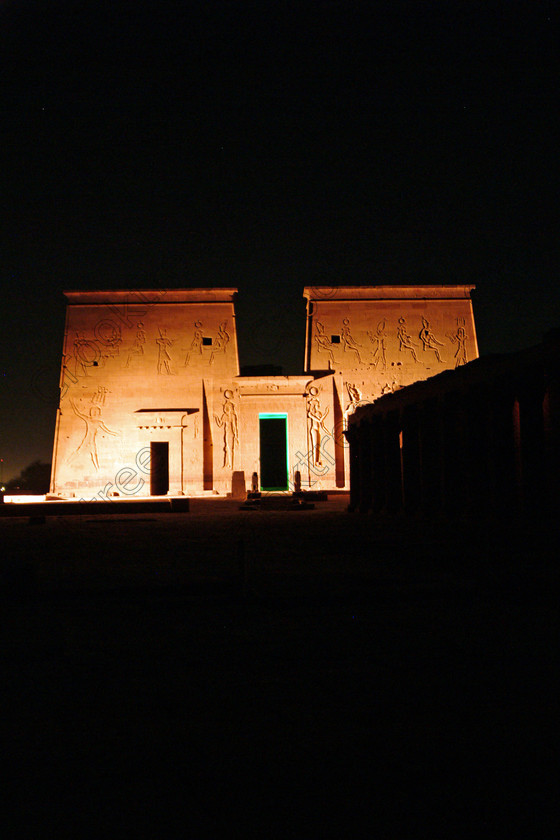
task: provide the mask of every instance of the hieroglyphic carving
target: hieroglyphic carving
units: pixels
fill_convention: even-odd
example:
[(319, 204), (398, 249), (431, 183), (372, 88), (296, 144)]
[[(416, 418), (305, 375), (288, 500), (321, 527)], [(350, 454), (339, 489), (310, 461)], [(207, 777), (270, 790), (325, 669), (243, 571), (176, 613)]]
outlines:
[(82, 452), (87, 453), (89, 456), (95, 469), (99, 470), (99, 464), (97, 448), (97, 436), (100, 430), (115, 437), (120, 433), (110, 430), (104, 423), (101, 416), (101, 409), (99, 405), (91, 405), (87, 414), (80, 411), (72, 398), (70, 398), (70, 404), (74, 413), (86, 423), (86, 431), (84, 437), (81, 442), (68, 459), (69, 464)]
[(387, 365), (386, 356), (386, 334), (385, 330), (386, 326), (386, 322), (384, 318), (377, 324), (376, 333), (368, 330), (368, 335), (374, 348), (372, 354), (374, 368), (376, 368), (381, 360), (382, 365), (382, 370), (385, 370)]
[(401, 317), (398, 319), (397, 336), (399, 343), (399, 351), (410, 350), (412, 356), (415, 362), (419, 362), (415, 350), (418, 345), (413, 342), (411, 337), (408, 333), (405, 318)]
[(75, 361), (74, 368), (74, 376), (88, 376), (87, 369), (95, 364), (99, 357), (99, 351), (96, 342), (84, 338), (81, 332), (76, 332), (76, 337), (73, 344), (73, 351), (72, 355)]
[(329, 362), (334, 365), (334, 356), (332, 348), (333, 346), (331, 340), (324, 333), (324, 325), (318, 321), (316, 323), (316, 329), (317, 333), (314, 338), (314, 339), (317, 344), (318, 352), (326, 352), (329, 357)]
[(239, 443), (238, 432), (238, 420), (233, 399), (233, 392), (229, 389), (225, 389), (224, 394), (225, 400), (222, 409), (222, 416), (213, 415), (218, 427), (223, 428), (224, 442), (223, 452), (224, 450), (223, 468), (233, 469), (234, 462), (235, 448)]
[(422, 328), (419, 334), (419, 337), (422, 342), (424, 351), (429, 350), (434, 350), (437, 361), (442, 364), (444, 363), (441, 357), (438, 347), (443, 347), (444, 343), (439, 341), (435, 336), (430, 327), (429, 321), (426, 318), (422, 317)]
[(127, 357), (125, 367), (128, 367), (132, 357), (144, 355), (144, 346), (146, 342), (146, 335), (143, 324), (144, 323), (140, 322), (137, 325), (137, 330), (136, 337)]
[(392, 383), (386, 382), (381, 389), (381, 396), (391, 393), (393, 393), (401, 389), (403, 386), (399, 384), (396, 380), (393, 380)]
[(175, 341), (168, 338), (166, 334), (166, 330), (159, 328), (159, 338), (154, 339), (158, 346), (158, 350), (157, 373), (160, 374), (164, 373), (170, 375), (174, 373), (171, 368), (171, 357), (169, 353), (169, 349)]
[(309, 395), (307, 405), (308, 431), (310, 441), (309, 450), (311, 456), (312, 464), (316, 466), (322, 466), (321, 451), (321, 447), (323, 432), (329, 436), (329, 432), (324, 423), (329, 411), (329, 407), (323, 412), (321, 411), (317, 388), (313, 385), (309, 390)]
[(188, 366), (192, 355), (197, 354), (202, 355), (203, 351), (203, 339), (202, 322), (197, 320), (194, 324), (195, 329), (193, 339), (185, 359), (184, 365)]
[(108, 358), (112, 358), (119, 355), (120, 351), (120, 345), (123, 339), (121, 335), (120, 326), (109, 319), (103, 319), (96, 324), (95, 329), (95, 336), (100, 349), (100, 355), (103, 366)]
[(468, 360), (466, 345), (466, 342), (469, 338), (463, 326), (458, 326), (456, 334), (448, 333), (446, 334), (447, 336), (453, 344), (457, 344), (457, 349), (454, 357), (456, 361), (455, 367), (462, 365), (467, 364)]
[(362, 347), (352, 336), (350, 332), (349, 319), (344, 317), (341, 335), (344, 352), (348, 349), (356, 354), (357, 357), (360, 364), (362, 364), (362, 360), (358, 348)]
[(358, 406), (362, 400), (362, 395), (358, 387), (354, 384), (350, 383), (346, 383), (348, 394), (350, 401), (345, 410), (347, 415), (353, 413)]
[(209, 363), (212, 364), (216, 355), (221, 353), (225, 353), (227, 345), (230, 340), (230, 336), (226, 330), (227, 324), (227, 320), (219, 324), (218, 332), (210, 358)]
[(97, 405), (101, 406), (105, 405), (106, 394), (108, 393), (108, 389), (105, 387), (100, 385), (95, 392), (92, 397), (91, 401), (93, 405)]

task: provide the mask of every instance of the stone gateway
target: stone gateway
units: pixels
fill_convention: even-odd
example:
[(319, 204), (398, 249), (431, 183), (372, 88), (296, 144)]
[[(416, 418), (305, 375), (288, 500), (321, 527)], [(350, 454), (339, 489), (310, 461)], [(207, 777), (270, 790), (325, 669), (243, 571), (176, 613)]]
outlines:
[(349, 452), (343, 433), (356, 408), (414, 382), (478, 358), (470, 286), (306, 287), (307, 317), (303, 373), (293, 376), (240, 376), (234, 303), (237, 289), (229, 288), (146, 291), (66, 291), (67, 309), (50, 493), (66, 498), (96, 499), (158, 495), (231, 494), (233, 481), (244, 480), (248, 491), (255, 483), (261, 491), (290, 492), (297, 481), (302, 490), (349, 489)]

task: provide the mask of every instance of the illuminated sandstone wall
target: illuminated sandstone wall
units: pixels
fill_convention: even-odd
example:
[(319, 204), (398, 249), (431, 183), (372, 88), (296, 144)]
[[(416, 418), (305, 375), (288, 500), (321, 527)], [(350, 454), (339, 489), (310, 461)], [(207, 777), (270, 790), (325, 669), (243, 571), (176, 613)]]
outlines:
[(148, 292), (69, 292), (60, 385), (61, 397), (57, 421), (53, 463), (52, 492), (88, 498), (110, 495), (147, 495), (149, 491), (149, 449), (152, 441), (169, 443), (169, 493), (201, 492), (206, 485), (221, 487), (221, 465), (215, 464), (212, 444), (214, 407), (219, 389), (239, 374), (236, 330), (233, 300), (236, 289)]
[(294, 490), (296, 470), (299, 472), (303, 489), (326, 489), (336, 486), (336, 461), (331, 433), (333, 412), (333, 377), (329, 376), (319, 379), (307, 376), (278, 376), (265, 378), (255, 377), (241, 377), (236, 388), (241, 417), (240, 459), (248, 484), (254, 471), (261, 477), (261, 449), (259, 437), (259, 419), (265, 415), (286, 416), (288, 490)]
[(479, 356), (470, 293), (474, 286), (434, 286), (402, 287), (373, 287), (305, 288), (304, 294), (308, 301), (305, 371), (332, 370), (342, 376), (345, 407), (362, 399), (370, 402), (383, 394), (466, 363)]
[[(305, 360), (304, 368), (307, 372), (332, 371), (336, 386), (334, 413), (342, 416), (344, 428), (358, 405), (371, 402), (385, 394), (394, 392), (405, 386), (467, 363), (479, 357), (471, 298), (472, 286), (374, 286), (370, 287), (308, 287), (303, 291), (308, 303)], [(349, 486), (349, 452), (339, 424), (335, 424), (332, 430), (336, 452), (345, 449), (344, 470), (344, 485)]]
[(478, 355), (469, 287), (349, 287), (337, 289), (305, 289), (308, 305), (305, 373), (301, 376), (239, 377), (233, 289), (101, 292), (69, 292), (60, 385), (61, 395), (56, 427), (51, 491), (64, 496), (90, 499), (149, 495), (154, 464), (152, 443), (162, 449), (170, 477), (164, 491), (170, 494), (230, 493), (234, 472), (244, 471), (247, 488), (255, 471), (261, 477), (269, 453), (261, 437), (261, 420), (285, 418), (285, 469), (282, 487), (293, 489), (296, 470), (301, 474), (302, 489), (349, 488), (348, 446), (343, 431), (357, 406), (415, 381), (469, 361)]

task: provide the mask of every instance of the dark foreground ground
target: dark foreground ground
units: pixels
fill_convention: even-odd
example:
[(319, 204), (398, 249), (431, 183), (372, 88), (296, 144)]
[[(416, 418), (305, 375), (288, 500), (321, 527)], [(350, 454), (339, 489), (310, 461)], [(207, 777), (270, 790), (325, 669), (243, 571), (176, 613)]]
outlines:
[(520, 529), (423, 528), (412, 523), (382, 523), (345, 511), (346, 498), (340, 496), (307, 512), (241, 512), (235, 503), (216, 500), (192, 501), (191, 513), (101, 517), (49, 517), (44, 524), (6, 518), (0, 524), (3, 552), (1, 586), (2, 754), (9, 781), (3, 786), (2, 837), (147, 837), (497, 837), (556, 838), (558, 677), (557, 551), (553, 539), (537, 539)]

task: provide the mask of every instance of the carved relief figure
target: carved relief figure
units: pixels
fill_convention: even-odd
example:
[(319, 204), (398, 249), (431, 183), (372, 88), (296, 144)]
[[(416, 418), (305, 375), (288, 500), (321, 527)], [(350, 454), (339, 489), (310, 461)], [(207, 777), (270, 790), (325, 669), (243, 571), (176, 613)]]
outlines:
[(346, 387), (347, 389), (350, 402), (346, 408), (346, 413), (348, 414), (353, 413), (358, 406), (362, 399), (362, 395), (360, 391), (357, 386), (351, 383), (346, 383)]
[(393, 383), (386, 382), (381, 389), (381, 396), (391, 393), (393, 393), (401, 388), (396, 381), (391, 382)]
[(83, 439), (76, 449), (69, 457), (68, 463), (71, 463), (77, 455), (83, 451), (88, 454), (95, 469), (98, 470), (99, 466), (96, 438), (100, 430), (106, 433), (114, 436), (118, 436), (118, 432), (111, 431), (104, 423), (101, 416), (101, 408), (97, 405), (92, 405), (89, 410), (89, 414), (85, 414), (79, 410), (74, 401), (70, 397), (70, 403), (74, 413), (86, 423), (86, 431)]
[(158, 345), (158, 355), (157, 370), (158, 374), (162, 374), (164, 372), (169, 375), (173, 373), (170, 366), (171, 358), (169, 354), (169, 349), (174, 342), (166, 336), (166, 329), (159, 329), (160, 337), (155, 340)]
[(455, 335), (448, 333), (447, 336), (451, 341), (452, 343), (457, 344), (457, 349), (455, 355), (456, 362), (455, 367), (462, 365), (467, 364), (468, 360), (466, 347), (466, 343), (468, 336), (464, 328), (465, 327), (459, 326)]
[(399, 351), (410, 350), (414, 361), (419, 362), (415, 350), (416, 344), (412, 340), (411, 336), (407, 333), (406, 320), (401, 316), (398, 320), (397, 336), (399, 343)]
[(119, 355), (119, 349), (122, 342), (122, 338), (119, 326), (112, 321), (108, 320), (102, 320), (95, 326), (95, 336), (100, 348), (100, 354), (103, 364), (105, 364), (106, 359)]
[(316, 326), (317, 333), (314, 338), (317, 344), (318, 352), (326, 352), (329, 357), (329, 362), (334, 365), (334, 356), (332, 348), (332, 343), (328, 336), (324, 334), (324, 326), (321, 322), (317, 321)]
[(227, 324), (227, 320), (219, 324), (218, 332), (210, 358), (209, 363), (212, 364), (216, 354), (225, 353), (227, 345), (230, 340), (230, 336), (226, 330)]
[(387, 365), (386, 358), (386, 332), (385, 334), (386, 322), (384, 318), (377, 325), (375, 336), (371, 330), (367, 332), (374, 349), (372, 353), (373, 361), (373, 365), (376, 369), (380, 361), (382, 362), (382, 369), (385, 370)]
[(358, 348), (363, 346), (361, 344), (357, 343), (350, 333), (349, 319), (344, 317), (341, 335), (344, 352), (348, 349), (355, 353), (360, 364), (362, 363)]
[(188, 366), (190, 359), (193, 354), (197, 354), (202, 355), (203, 351), (203, 339), (202, 322), (196, 321), (194, 324), (195, 330), (192, 342), (185, 359), (185, 366)]
[(224, 429), (224, 454), (223, 467), (233, 470), (235, 449), (239, 442), (238, 435), (238, 420), (234, 404), (232, 400), (233, 396), (233, 392), (227, 388), (224, 393), (225, 401), (223, 405), (221, 418), (216, 415), (214, 417), (217, 426)]
[(88, 376), (87, 368), (92, 366), (99, 358), (99, 352), (95, 342), (85, 339), (80, 332), (76, 332), (76, 337), (73, 344), (73, 354), (75, 361), (74, 371), (76, 376)]
[(321, 412), (317, 388), (312, 386), (309, 390), (309, 396), (307, 406), (308, 428), (310, 440), (310, 445), (309, 450), (311, 454), (311, 460), (313, 465), (318, 466), (322, 466), (321, 453), (321, 444), (324, 431), (328, 436), (329, 432), (324, 422), (329, 410), (328, 407), (325, 412)]
[(125, 366), (129, 367), (130, 359), (135, 356), (140, 356), (144, 355), (144, 346), (146, 342), (146, 334), (143, 327), (143, 323), (141, 322), (137, 324), (137, 331), (135, 340), (128, 354)]
[(424, 351), (431, 349), (434, 350), (437, 361), (443, 364), (438, 347), (444, 347), (443, 343), (436, 339), (435, 334), (431, 331), (429, 321), (422, 316), (422, 321), (423, 327), (419, 334), (419, 337), (422, 342)]

